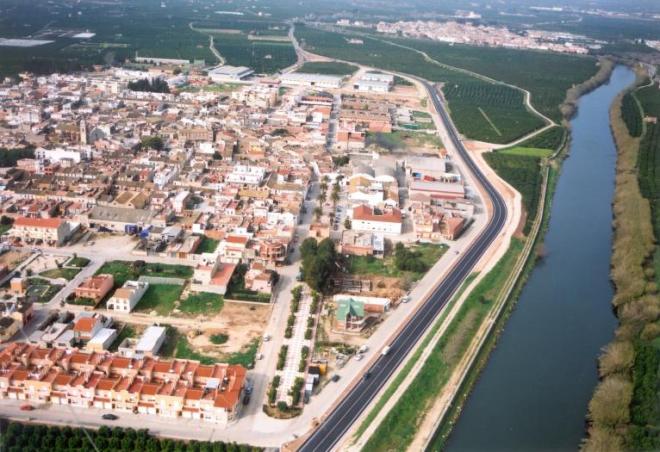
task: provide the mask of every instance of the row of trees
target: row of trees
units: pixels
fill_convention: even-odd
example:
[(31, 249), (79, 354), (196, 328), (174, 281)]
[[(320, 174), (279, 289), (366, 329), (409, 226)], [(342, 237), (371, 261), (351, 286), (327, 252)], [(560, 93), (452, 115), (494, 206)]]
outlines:
[(154, 437), (145, 429), (135, 430), (131, 428), (125, 429), (118, 427), (110, 428), (104, 425), (97, 430), (90, 430), (79, 428), (24, 424), (2, 420), (0, 424), (0, 449), (9, 452), (66, 451), (73, 450), (79, 451), (96, 450), (101, 452), (108, 451), (138, 451), (157, 452), (161, 451), (182, 452), (238, 452), (261, 451), (262, 449), (246, 445), (239, 445), (235, 443), (190, 441), (190, 442)]
[(134, 81), (128, 82), (128, 88), (133, 91), (149, 92), (156, 93), (170, 93), (169, 87), (166, 81), (161, 78), (150, 79), (145, 78)]

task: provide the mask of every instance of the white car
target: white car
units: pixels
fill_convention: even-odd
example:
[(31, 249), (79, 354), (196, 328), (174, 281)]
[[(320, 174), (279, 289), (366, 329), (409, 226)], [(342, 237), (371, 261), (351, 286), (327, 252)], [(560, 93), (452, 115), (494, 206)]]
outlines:
[(263, 341), (266, 342), (270, 341), (271, 340), (271, 336), (267, 334), (267, 335), (264, 336)]

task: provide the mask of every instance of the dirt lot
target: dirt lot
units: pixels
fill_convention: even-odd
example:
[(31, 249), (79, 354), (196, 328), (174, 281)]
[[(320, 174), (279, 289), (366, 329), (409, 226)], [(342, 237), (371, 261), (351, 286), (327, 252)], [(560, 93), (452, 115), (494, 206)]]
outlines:
[(26, 250), (11, 250), (7, 252), (0, 255), (0, 265), (7, 265), (10, 270), (14, 269), (18, 264), (27, 258), (30, 254), (30, 252)]
[[(221, 313), (206, 320), (211, 321), (213, 326), (206, 329), (202, 328), (203, 334), (192, 339), (189, 343), (201, 352), (214, 352), (231, 353), (239, 351), (253, 339), (261, 336), (266, 327), (270, 313), (270, 305), (263, 306), (237, 303), (225, 303)], [(229, 336), (229, 340), (225, 344), (217, 345), (210, 343), (210, 337), (215, 334), (225, 334)]]

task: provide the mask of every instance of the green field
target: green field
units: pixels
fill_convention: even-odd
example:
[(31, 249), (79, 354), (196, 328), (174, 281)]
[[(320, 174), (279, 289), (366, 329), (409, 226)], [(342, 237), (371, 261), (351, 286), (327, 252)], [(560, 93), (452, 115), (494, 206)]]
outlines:
[(423, 40), (404, 39), (396, 41), (423, 51), (431, 57), (444, 64), (471, 71), (530, 91), (533, 105), (542, 113), (558, 122), (562, 119), (558, 107), (563, 101), (569, 88), (590, 78), (597, 72), (596, 60), (591, 57), (583, 57), (549, 52), (527, 51), (522, 50), (461, 45), (451, 45)]
[(221, 311), (224, 303), (223, 297), (220, 295), (204, 292), (191, 294), (184, 300), (181, 300), (178, 309), (182, 312), (189, 314), (216, 314)]
[(522, 201), (526, 214), (526, 218), (525, 225), (523, 229), (524, 234), (529, 233), (532, 224), (536, 215), (542, 181), (542, 177), (540, 169), (541, 158), (540, 157), (519, 152), (512, 154), (506, 152), (494, 152), (482, 154), (488, 163), (497, 173), (501, 177), (513, 186), (522, 196)]
[(509, 148), (498, 151), (500, 154), (513, 155), (544, 158), (552, 155), (554, 151), (550, 149), (532, 148), (524, 147), (517, 146), (515, 147)]
[(214, 33), (214, 46), (226, 60), (227, 64), (239, 66), (246, 66), (254, 69), (256, 73), (274, 73), (279, 71), (294, 64), (297, 60), (294, 48), (290, 42), (272, 41), (263, 41), (249, 40), (246, 35), (242, 34), (228, 33), (218, 34)]
[(157, 315), (166, 316), (170, 315), (175, 307), (176, 302), (180, 297), (182, 290), (182, 286), (167, 284), (150, 284), (147, 290), (135, 307), (135, 312), (147, 312), (156, 311)]
[[(373, 275), (389, 277), (398, 277), (409, 276), (413, 281), (421, 279), (426, 272), (412, 272), (399, 270), (395, 264), (394, 254), (392, 253), (381, 260), (372, 256), (348, 256), (346, 263), (347, 269), (350, 274), (365, 275)], [(431, 268), (447, 250), (447, 246), (425, 243), (421, 243), (410, 248), (411, 251), (420, 253), (419, 259), (427, 269)]]
[(542, 126), (544, 122), (537, 116), (528, 111), (523, 102), (523, 94), (518, 90), (500, 84), (490, 83), (456, 70), (428, 62), (419, 54), (411, 50), (398, 47), (375, 39), (359, 36), (364, 42), (363, 46), (348, 44), (347, 39), (354, 36), (324, 31), (307, 27), (296, 27), (297, 37), (306, 50), (326, 56), (359, 63), (388, 70), (417, 75), (426, 79), (443, 83), (443, 91), (448, 101), (452, 116), (460, 132), (472, 139), (502, 143), (508, 142), (525, 135)]
[(622, 117), (631, 136), (636, 137), (640, 137), (643, 131), (642, 116), (638, 102), (633, 92), (627, 92), (622, 99)]
[(189, 266), (151, 263), (141, 263), (138, 261), (110, 261), (105, 263), (95, 274), (107, 273), (113, 275), (115, 283), (115, 287), (120, 287), (128, 280), (137, 280), (141, 275), (149, 276), (179, 278), (186, 279), (192, 277), (193, 273), (193, 268)]
[(391, 151), (402, 151), (411, 148), (428, 147), (438, 149), (443, 146), (440, 138), (436, 135), (423, 132), (407, 131), (395, 131), (390, 133), (367, 133), (366, 140), (367, 146), (374, 144)]
[(524, 141), (518, 145), (522, 147), (548, 149), (556, 150), (563, 145), (566, 139), (567, 135), (566, 129), (560, 126), (555, 126), (539, 134)]
[[(0, 28), (3, 37), (22, 37), (31, 36), (37, 39), (48, 39), (56, 42), (42, 46), (30, 48), (18, 48), (0, 47), (0, 76), (14, 75), (24, 70), (40, 73), (71, 71), (88, 67), (93, 64), (115, 64), (134, 57), (137, 51), (140, 56), (185, 59), (203, 59), (210, 65), (217, 61), (209, 48), (209, 35), (190, 29), (191, 22), (195, 27), (216, 30), (238, 30), (243, 33), (241, 49), (255, 54), (248, 56), (251, 67), (260, 72), (287, 66), (286, 62), (295, 61), (295, 54), (288, 43), (278, 46), (268, 41), (256, 41), (253, 49), (247, 42), (248, 33), (256, 37), (286, 37), (288, 26), (282, 22), (254, 17), (249, 18), (214, 15), (204, 9), (191, 7), (187, 2), (179, 1), (168, 2), (166, 8), (160, 8), (160, 2), (135, 2), (131, 1), (105, 2), (78, 2), (73, 12), (70, 6), (58, 2), (44, 2), (40, 0), (5, 0), (0, 16)], [(97, 34), (89, 39), (78, 39), (62, 36), (63, 32), (88, 30)], [(272, 59), (260, 58), (271, 54)], [(236, 58), (231, 54), (229, 60)]]
[(357, 71), (358, 67), (353, 65), (337, 62), (305, 62), (296, 72), (302, 73), (310, 73), (345, 76), (346, 75), (351, 75)]
[(495, 143), (505, 143), (513, 141), (528, 133), (541, 127), (545, 124), (541, 118), (528, 112), (524, 105), (524, 96), (522, 92), (503, 85), (494, 85), (474, 79), (458, 84), (446, 84), (443, 89), (452, 118), (461, 132), (465, 136), (483, 141)]
[(39, 275), (48, 278), (54, 279), (63, 278), (69, 281), (73, 279), (81, 270), (80, 268), (55, 268), (39, 273)]

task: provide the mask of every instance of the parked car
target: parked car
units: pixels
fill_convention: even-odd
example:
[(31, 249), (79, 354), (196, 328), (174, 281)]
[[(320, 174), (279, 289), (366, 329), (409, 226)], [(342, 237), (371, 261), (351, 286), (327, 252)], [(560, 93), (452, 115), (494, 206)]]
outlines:
[(340, 380), (340, 376), (338, 374), (334, 374), (331, 378), (331, 381), (336, 382)]
[(118, 418), (118, 416), (114, 414), (110, 413), (107, 413), (102, 415), (102, 419), (107, 420), (117, 420)]
[(248, 394), (246, 394), (243, 399), (243, 405), (248, 405), (250, 401), (250, 395)]
[(23, 404), (20, 406), (20, 410), (23, 411), (30, 411), (34, 410), (34, 407), (32, 405), (28, 404)]

